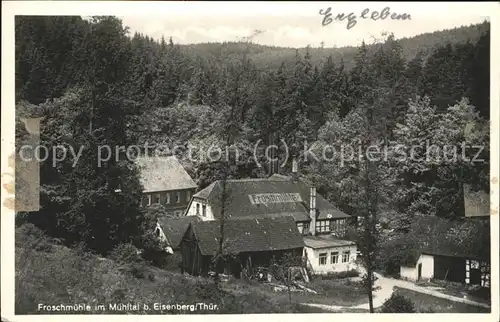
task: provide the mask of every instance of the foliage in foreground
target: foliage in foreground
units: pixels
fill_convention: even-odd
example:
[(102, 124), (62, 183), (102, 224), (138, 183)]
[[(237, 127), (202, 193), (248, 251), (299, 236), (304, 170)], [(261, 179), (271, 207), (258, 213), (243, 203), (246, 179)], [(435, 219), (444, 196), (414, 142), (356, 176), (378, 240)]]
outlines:
[[(121, 257), (122, 261), (118, 262), (81, 251), (57, 245), (32, 225), (25, 225), (16, 229), (16, 245), (15, 310), (16, 314), (41, 314), (37, 309), (39, 302), (47, 305), (83, 303), (93, 306), (100, 304), (125, 303), (147, 303), (152, 307), (154, 303), (173, 304), (195, 304), (200, 302), (217, 304), (220, 310), (216, 311), (146, 311), (142, 310), (131, 312), (141, 314), (214, 313), (279, 313), (294, 312), (297, 308), (264, 295), (250, 291), (237, 297), (229, 292), (221, 290), (209, 279), (196, 278), (153, 268), (141, 262), (127, 263), (123, 262), (123, 257), (132, 256), (134, 250), (131, 246), (121, 247), (114, 252)], [(88, 313), (126, 314), (126, 311), (98, 311), (94, 310)]]
[(446, 299), (430, 296), (426, 294), (416, 292), (411, 290), (399, 288), (395, 287), (395, 293), (406, 297), (411, 299), (415, 306), (416, 310), (420, 313), (485, 313), (490, 312), (490, 309), (482, 307), (470, 305), (464, 303), (454, 302)]
[(397, 294), (393, 293), (389, 299), (383, 304), (381, 311), (383, 313), (415, 313), (415, 307), (412, 301), (408, 298), (402, 295)]

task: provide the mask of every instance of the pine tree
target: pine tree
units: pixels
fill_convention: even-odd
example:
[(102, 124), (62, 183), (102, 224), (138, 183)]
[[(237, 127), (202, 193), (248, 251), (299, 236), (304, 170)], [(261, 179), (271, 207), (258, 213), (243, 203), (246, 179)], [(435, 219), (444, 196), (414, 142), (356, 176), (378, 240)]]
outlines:
[[(142, 216), (139, 206), (142, 190), (139, 182), (137, 169), (124, 153), (116, 153), (116, 148), (134, 143), (126, 131), (129, 110), (123, 84), (127, 81), (130, 55), (129, 41), (119, 19), (111, 17), (101, 17), (92, 19), (83, 45), (86, 59), (87, 71), (80, 86), (66, 93), (64, 97), (43, 103), (40, 107), (46, 117), (42, 142), (49, 146), (65, 143), (72, 147), (76, 153), (81, 150), (80, 158), (76, 161), (67, 159), (55, 168), (49, 161), (41, 164), (41, 198), (42, 208), (40, 212), (32, 215), (33, 220), (54, 235), (64, 238), (67, 243), (83, 242), (90, 248), (101, 253), (107, 253), (117, 244), (137, 240), (142, 233), (139, 228), (142, 221)], [(101, 160), (107, 157), (108, 148), (113, 155), (107, 160)], [(105, 151), (99, 160), (98, 150)]]

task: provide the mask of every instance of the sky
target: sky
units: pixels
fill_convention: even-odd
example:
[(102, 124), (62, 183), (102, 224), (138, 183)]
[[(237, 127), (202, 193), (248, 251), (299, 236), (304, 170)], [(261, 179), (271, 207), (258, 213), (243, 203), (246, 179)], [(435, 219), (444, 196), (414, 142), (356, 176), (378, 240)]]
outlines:
[[(478, 23), (488, 18), (495, 3), (461, 2), (448, 3), (438, 2), (374, 2), (257, 2), (185, 2), (175, 3), (171, 2), (147, 9), (133, 11), (134, 15), (127, 14), (118, 15), (131, 32), (140, 32), (156, 39), (172, 37), (175, 43), (185, 44), (207, 42), (237, 41), (250, 36), (258, 29), (259, 34), (252, 38), (253, 43), (286, 47), (324, 46), (329, 47), (358, 46), (362, 40), (369, 41), (374, 38), (380, 38), (383, 32), (393, 32), (397, 38), (409, 37), (424, 33)], [(360, 16), (364, 9), (368, 9), (368, 17), (375, 11), (381, 12), (387, 6), (390, 13), (409, 14), (412, 20), (393, 20), (389, 18), (381, 20), (362, 19)], [(336, 15), (344, 13), (347, 17), (352, 12), (356, 17), (356, 24), (348, 29), (347, 20), (341, 21), (335, 20)], [(329, 7), (334, 21), (325, 26), (321, 25), (324, 15), (320, 15), (320, 10), (326, 11)]]

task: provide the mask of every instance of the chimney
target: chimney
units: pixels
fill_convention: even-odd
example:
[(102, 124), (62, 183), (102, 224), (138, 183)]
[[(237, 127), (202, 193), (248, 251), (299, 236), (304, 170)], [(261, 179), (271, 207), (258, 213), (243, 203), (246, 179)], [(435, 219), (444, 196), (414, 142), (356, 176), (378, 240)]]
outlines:
[(309, 207), (310, 217), (311, 220), (309, 229), (312, 236), (315, 236), (316, 232), (316, 228), (315, 230), (316, 224), (316, 189), (314, 186), (310, 188), (310, 203)]
[(298, 180), (298, 172), (297, 167), (298, 169), (296, 157), (293, 157), (292, 162), (292, 180), (293, 182), (297, 182)]

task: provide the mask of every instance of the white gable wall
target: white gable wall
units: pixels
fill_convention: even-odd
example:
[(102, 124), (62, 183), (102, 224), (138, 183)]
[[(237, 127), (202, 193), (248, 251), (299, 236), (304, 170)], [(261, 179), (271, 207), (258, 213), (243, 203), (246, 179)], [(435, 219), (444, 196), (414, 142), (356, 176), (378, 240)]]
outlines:
[[(186, 216), (197, 216), (204, 221), (209, 220), (215, 220), (213, 212), (211, 206), (207, 202), (205, 199), (196, 198), (192, 198), (188, 209), (186, 213)], [(203, 216), (203, 206), (206, 206), (206, 209), (205, 216)], [(197, 213), (197, 205), (199, 205), (199, 213)]]
[(434, 270), (434, 256), (425, 254), (422, 254), (417, 262), (416, 269), (418, 275), (418, 265), (422, 263), (421, 279), (426, 280), (432, 279), (433, 278)]

